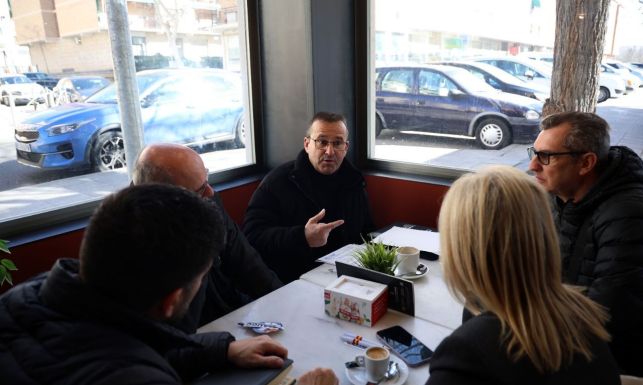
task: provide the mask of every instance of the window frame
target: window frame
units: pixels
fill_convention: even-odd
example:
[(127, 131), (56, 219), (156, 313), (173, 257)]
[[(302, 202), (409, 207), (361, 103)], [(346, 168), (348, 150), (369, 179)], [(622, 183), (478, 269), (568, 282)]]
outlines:
[(365, 128), (356, 131), (357, 162), (360, 168), (375, 172), (389, 172), (415, 176), (426, 177), (429, 181), (441, 184), (449, 184), (460, 176), (471, 172), (470, 170), (460, 169), (455, 169), (377, 159), (371, 158), (371, 144), (375, 139), (375, 51), (375, 29), (373, 25), (374, 15), (374, 7), (369, 0), (355, 0), (355, 70), (355, 92), (356, 126)]
[[(262, 84), (259, 0), (238, 0), (245, 9), (245, 44), (240, 41), (240, 50), (245, 50), (247, 57), (247, 66), (249, 97), (247, 109), (248, 116), (252, 118), (252, 135), (246, 145), (254, 147), (254, 163), (209, 174), (207, 182), (211, 185), (217, 184), (234, 185), (235, 181), (265, 172), (265, 158), (263, 128), (263, 103)], [(31, 215), (15, 218), (10, 218), (0, 221), (0, 238), (26, 238), (32, 241), (75, 230), (83, 225), (93, 212), (100, 204), (103, 198), (97, 198), (65, 207), (56, 208), (43, 212), (37, 212)]]

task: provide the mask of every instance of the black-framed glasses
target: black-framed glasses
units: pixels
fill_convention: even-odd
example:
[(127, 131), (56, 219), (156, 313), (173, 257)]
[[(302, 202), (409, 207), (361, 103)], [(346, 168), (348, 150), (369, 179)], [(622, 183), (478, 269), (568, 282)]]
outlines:
[(527, 148), (528, 156), (530, 160), (536, 157), (539, 163), (543, 165), (549, 165), (551, 156), (558, 156), (567, 155), (574, 156), (581, 155), (587, 152), (581, 151), (555, 152), (537, 151), (533, 146)]
[(332, 145), (334, 150), (340, 151), (344, 151), (347, 149), (349, 141), (337, 140), (332, 141), (325, 139), (314, 139), (310, 137), (308, 138), (313, 141), (314, 141), (316, 149), (323, 150), (327, 149), (329, 145), (333, 144)]
[(209, 183), (207, 177), (209, 174), (209, 169), (205, 168), (206, 174), (206, 179), (203, 183), (198, 189), (194, 190), (194, 192), (201, 196), (203, 196), (204, 193), (208, 187)]

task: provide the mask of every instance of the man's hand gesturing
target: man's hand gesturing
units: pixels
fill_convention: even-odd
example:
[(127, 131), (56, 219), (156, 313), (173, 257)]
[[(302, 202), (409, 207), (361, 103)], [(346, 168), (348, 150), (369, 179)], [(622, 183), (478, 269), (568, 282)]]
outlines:
[(339, 220), (329, 223), (318, 223), (325, 216), (325, 209), (322, 209), (319, 213), (309, 219), (305, 226), (305, 235), (307, 242), (310, 247), (320, 247), (326, 245), (330, 232), (337, 227), (343, 224), (345, 220)]

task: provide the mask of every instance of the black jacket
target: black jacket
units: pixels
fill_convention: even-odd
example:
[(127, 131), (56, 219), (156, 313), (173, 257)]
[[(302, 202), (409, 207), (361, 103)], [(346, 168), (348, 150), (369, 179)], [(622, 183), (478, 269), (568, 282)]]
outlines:
[(611, 147), (608, 161), (595, 186), (577, 203), (571, 202), (565, 203), (557, 198), (554, 207), (555, 220), (559, 230), (563, 263), (563, 280), (568, 283), (587, 287), (587, 296), (608, 308), (611, 319), (606, 327), (612, 336), (610, 347), (623, 373), (643, 376), (643, 161), (627, 147)]
[(237, 225), (224, 209), (219, 196), (216, 192), (212, 199), (221, 209), (224, 225), (226, 229), (225, 247), (221, 254), (214, 262), (199, 291), (195, 297), (186, 316), (178, 326), (186, 332), (191, 333), (201, 326), (234, 310), (282, 286), (281, 282), (275, 273), (267, 267), (259, 254), (248, 242), (246, 238)]
[(227, 355), (228, 345), (235, 339), (228, 333), (206, 333), (189, 336), (171, 326), (134, 313), (86, 287), (78, 277), (78, 260), (62, 259), (57, 261), (51, 271), (13, 288), (0, 298), (0, 382), (15, 385), (30, 384), (65, 385), (88, 384), (98, 385), (117, 384), (179, 384), (193, 379), (210, 370), (228, 366)]
[(484, 313), (467, 321), (441, 342), (430, 361), (430, 377), (426, 385), (479, 385), (486, 384), (490, 385), (517, 384), (559, 385), (577, 384), (616, 385), (620, 384), (617, 367), (605, 342), (595, 339), (592, 344), (593, 360), (589, 363), (580, 355), (576, 356), (571, 365), (567, 365), (555, 373), (544, 375), (537, 371), (528, 359), (524, 358), (515, 363), (508, 357), (505, 347), (501, 341), (501, 327), (499, 319), (490, 313)]
[[(272, 170), (264, 179), (251, 198), (246, 214), (243, 229), (249, 241), (258, 251), (272, 270), (276, 273), (285, 284), (298, 278), (302, 274), (317, 266), (316, 259), (350, 243), (363, 243), (360, 236), (374, 230), (365, 188), (365, 181), (361, 173), (345, 158), (339, 169), (331, 176), (322, 175), (313, 168), (306, 152), (302, 150), (295, 161), (291, 161)], [(327, 212), (321, 222), (326, 223), (341, 219), (345, 220), (344, 224), (331, 231), (327, 244), (318, 248), (310, 248), (305, 238), (304, 227), (308, 220), (324, 208)]]

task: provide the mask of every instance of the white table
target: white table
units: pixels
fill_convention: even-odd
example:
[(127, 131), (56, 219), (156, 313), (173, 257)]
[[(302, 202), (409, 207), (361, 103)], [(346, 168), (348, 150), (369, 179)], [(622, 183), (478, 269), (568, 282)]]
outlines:
[[(371, 328), (329, 317), (324, 312), (323, 286), (302, 280), (297, 280), (199, 329), (199, 332), (214, 331), (229, 331), (238, 339), (250, 337), (255, 335), (252, 331), (238, 326), (237, 322), (258, 321), (278, 321), (284, 324), (285, 330), (272, 335), (278, 341), (288, 348), (290, 358), (294, 360), (292, 375), (298, 376), (317, 366), (332, 368), (339, 378), (341, 384), (351, 384), (345, 374), (344, 362), (352, 360), (356, 355), (364, 354), (362, 350), (341, 342), (340, 337), (344, 332), (352, 332), (370, 340), (376, 341), (375, 331), (394, 325), (401, 325), (433, 350), (452, 331), (448, 328), (443, 327), (419, 318), (415, 318), (390, 310)], [(410, 368), (407, 384), (423, 384), (428, 377), (428, 364), (415, 368)]]
[[(430, 261), (422, 259), (421, 263), (425, 265), (429, 268), (429, 272), (423, 277), (413, 280), (414, 286), (415, 308), (415, 317), (426, 320), (453, 330), (461, 325), (463, 307), (450, 293), (444, 281), (443, 277), (441, 264), (437, 261)], [(300, 279), (325, 287), (337, 278), (336, 271), (334, 265), (324, 264), (302, 275)]]

